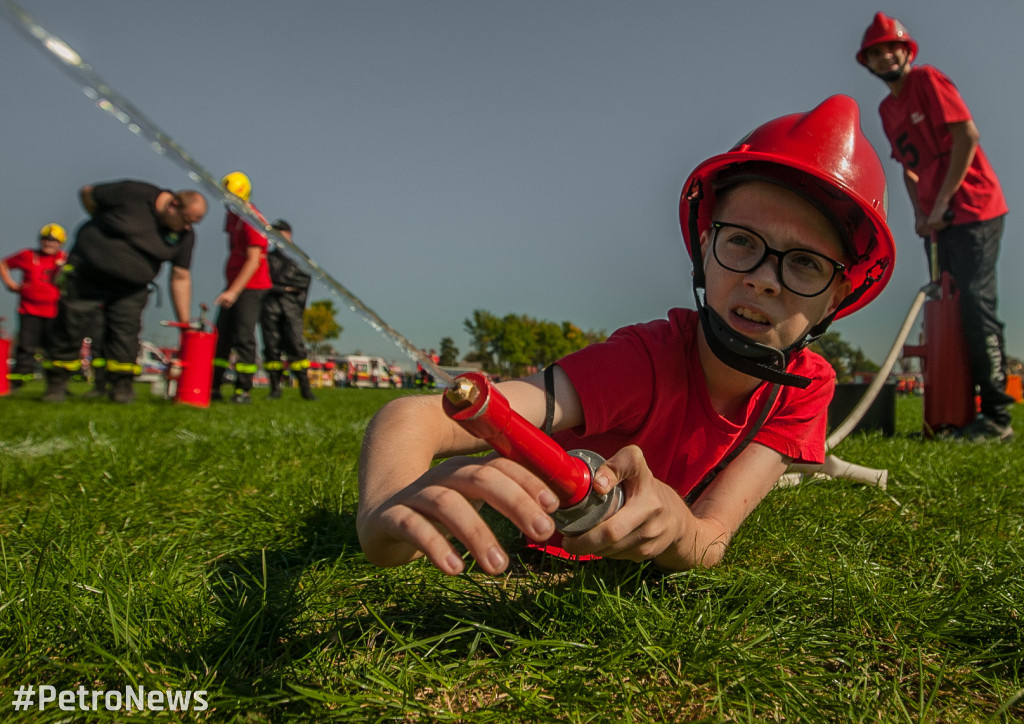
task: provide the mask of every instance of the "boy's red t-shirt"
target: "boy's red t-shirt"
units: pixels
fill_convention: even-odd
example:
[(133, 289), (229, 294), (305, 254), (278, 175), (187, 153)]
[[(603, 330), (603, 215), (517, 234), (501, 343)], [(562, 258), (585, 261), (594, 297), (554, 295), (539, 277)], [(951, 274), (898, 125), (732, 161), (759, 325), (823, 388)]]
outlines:
[[(566, 449), (587, 449), (608, 458), (629, 444), (639, 446), (653, 475), (684, 497), (756, 424), (771, 386), (764, 383), (752, 396), (739, 420), (726, 419), (713, 409), (699, 358), (697, 338), (700, 322), (695, 310), (671, 309), (667, 318), (619, 329), (603, 343), (593, 344), (564, 358), (557, 363), (567, 373), (581, 401), (585, 421), (582, 427), (555, 433), (555, 439)], [(788, 371), (813, 379), (806, 389), (782, 386), (773, 408), (753, 440), (799, 463), (824, 463), (827, 410), (835, 389), (835, 371), (822, 356), (805, 349), (795, 354)], [(560, 557), (575, 558), (559, 547), (562, 538), (558, 534), (547, 543), (530, 545)]]
[[(899, 96), (888, 95), (879, 106), (883, 128), (892, 146), (892, 157), (918, 176), (918, 196), (924, 214), (930, 214), (949, 167), (951, 138), (947, 125), (972, 120), (972, 115), (952, 81), (940, 71), (930, 65), (913, 66), (907, 76)], [(952, 223), (961, 224), (992, 219), (1007, 214), (1008, 208), (999, 181), (980, 145), (963, 182), (949, 205), (955, 214)]]
[(54, 283), (54, 278), (67, 259), (65, 252), (60, 251), (52, 255), (46, 255), (32, 249), (25, 249), (8, 257), (4, 261), (11, 270), (22, 270), (23, 274), (19, 296), (18, 314), (28, 315), (51, 319), (57, 317), (57, 305), (60, 294)]
[[(753, 394), (740, 419), (728, 419), (718, 414), (712, 406), (698, 354), (697, 334), (700, 324), (696, 311), (673, 308), (666, 319), (627, 327), (615, 332), (606, 342), (589, 346), (557, 362), (568, 375), (582, 403), (585, 421), (581, 428), (559, 432), (555, 437), (563, 447), (589, 449), (607, 458), (631, 443), (640, 447), (654, 476), (684, 496), (746, 435), (759, 416), (771, 385), (764, 384)], [(813, 379), (806, 390), (782, 385), (774, 407), (753, 440), (799, 463), (824, 462), (827, 412), (835, 387), (835, 371), (822, 357), (806, 349), (795, 354), (788, 371)]]

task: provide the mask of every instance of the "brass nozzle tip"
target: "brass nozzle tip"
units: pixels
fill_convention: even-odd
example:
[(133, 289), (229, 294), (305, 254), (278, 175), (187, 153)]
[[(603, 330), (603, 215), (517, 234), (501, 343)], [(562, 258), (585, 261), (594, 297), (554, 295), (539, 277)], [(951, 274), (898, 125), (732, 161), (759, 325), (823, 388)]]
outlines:
[(465, 378), (458, 378), (454, 381), (454, 385), (445, 392), (445, 396), (450, 403), (459, 408), (463, 408), (471, 406), (479, 398), (480, 391), (476, 385), (472, 380)]

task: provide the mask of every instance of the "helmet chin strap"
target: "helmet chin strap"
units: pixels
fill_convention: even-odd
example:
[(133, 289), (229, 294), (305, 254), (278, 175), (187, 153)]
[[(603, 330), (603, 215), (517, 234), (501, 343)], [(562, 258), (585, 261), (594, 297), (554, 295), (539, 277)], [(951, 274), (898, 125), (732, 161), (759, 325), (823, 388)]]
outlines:
[(695, 296), (700, 321), (709, 347), (718, 359), (730, 367), (744, 374), (776, 384), (806, 389), (812, 380), (786, 371), (791, 353), (805, 346), (806, 342), (798, 343), (782, 350), (757, 342), (737, 332), (728, 325), (723, 318), (707, 305), (703, 291), (695, 286)]

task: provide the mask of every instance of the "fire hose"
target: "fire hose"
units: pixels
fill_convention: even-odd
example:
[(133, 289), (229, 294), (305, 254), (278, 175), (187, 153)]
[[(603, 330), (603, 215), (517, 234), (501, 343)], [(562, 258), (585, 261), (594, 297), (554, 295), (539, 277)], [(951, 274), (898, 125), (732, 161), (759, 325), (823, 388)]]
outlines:
[(883, 469), (874, 469), (847, 462), (827, 452), (840, 444), (855, 428), (869, 409), (884, 385), (926, 300), (935, 295), (938, 278), (938, 267), (936, 253), (936, 243), (932, 240), (929, 257), (931, 281), (919, 290), (884, 362), (864, 394), (843, 422), (835, 428), (826, 440), (826, 460), (822, 465), (804, 464), (792, 465), (777, 483), (781, 487), (798, 484), (805, 474), (821, 474), (830, 477), (847, 479), (877, 486), (884, 491), (887, 487), (888, 471)]

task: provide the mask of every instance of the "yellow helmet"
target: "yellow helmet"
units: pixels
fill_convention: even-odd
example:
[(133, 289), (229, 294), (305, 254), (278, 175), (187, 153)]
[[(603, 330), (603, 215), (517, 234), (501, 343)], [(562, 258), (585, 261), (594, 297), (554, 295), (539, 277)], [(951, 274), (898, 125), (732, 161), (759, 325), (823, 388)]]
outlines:
[(66, 242), (67, 235), (65, 228), (58, 224), (52, 223), (44, 226), (40, 229), (39, 235), (40, 239), (52, 239), (57, 241), (62, 244)]
[(244, 201), (248, 202), (252, 191), (252, 185), (250, 180), (247, 175), (239, 171), (228, 173), (221, 181), (221, 185), (230, 193), (240, 198)]

